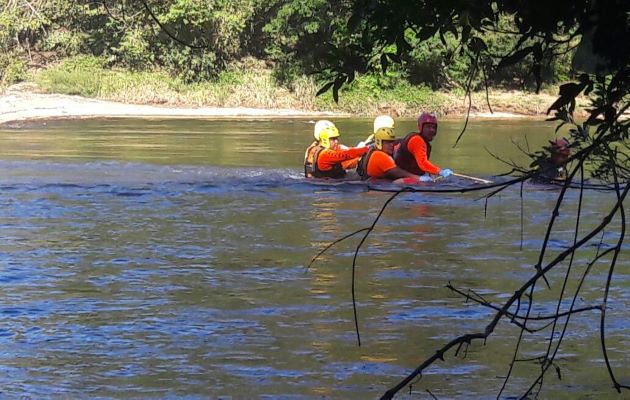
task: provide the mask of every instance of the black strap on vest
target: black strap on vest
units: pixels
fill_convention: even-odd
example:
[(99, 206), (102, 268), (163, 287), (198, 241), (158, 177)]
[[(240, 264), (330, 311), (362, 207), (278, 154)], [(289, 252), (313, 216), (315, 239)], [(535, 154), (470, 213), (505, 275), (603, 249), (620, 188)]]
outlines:
[(374, 151), (378, 151), (377, 150), (374, 146), (370, 146), (370, 150), (362, 156), (357, 166), (356, 170), (358, 174), (361, 178), (362, 180), (366, 180), (370, 177), (369, 176), (367, 172), (367, 168), (369, 161), (370, 158)]

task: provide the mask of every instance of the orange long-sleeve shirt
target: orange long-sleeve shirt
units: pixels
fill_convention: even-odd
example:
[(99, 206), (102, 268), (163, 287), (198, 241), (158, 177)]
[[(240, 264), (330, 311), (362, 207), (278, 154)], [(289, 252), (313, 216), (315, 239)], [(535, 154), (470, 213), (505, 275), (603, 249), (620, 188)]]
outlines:
[(416, 135), (411, 138), (408, 143), (407, 147), (409, 151), (414, 157), (419, 168), (423, 171), (432, 174), (437, 174), (440, 172), (441, 168), (435, 165), (429, 161), (428, 156), (428, 151), (427, 146), (424, 140), (420, 137)]
[(327, 171), (332, 169), (335, 164), (340, 164), (345, 161), (360, 157), (368, 151), (368, 147), (359, 147), (360, 148), (337, 149), (339, 150), (326, 149), (322, 150), (319, 154), (317, 160), (317, 166), (320, 171)]

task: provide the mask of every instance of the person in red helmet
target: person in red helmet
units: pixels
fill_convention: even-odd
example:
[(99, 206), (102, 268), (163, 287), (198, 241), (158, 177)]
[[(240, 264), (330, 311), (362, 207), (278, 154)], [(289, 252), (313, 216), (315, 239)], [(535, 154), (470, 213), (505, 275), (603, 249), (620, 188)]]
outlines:
[(394, 128), (394, 120), (388, 116), (378, 116), (374, 121), (374, 134), (370, 136), (374, 142), (370, 147), (370, 149), (361, 159), (357, 168), (357, 172), (362, 179), (386, 179), (398, 184), (415, 184), (419, 182), (425, 182), (433, 180), (428, 177), (419, 176), (403, 169), (397, 166), (392, 157), (396, 140)]
[(565, 138), (559, 138), (550, 142), (549, 146), (543, 148), (549, 152), (549, 156), (541, 158), (535, 161), (532, 166), (537, 165), (539, 170), (532, 178), (533, 183), (551, 183), (564, 181), (567, 177), (566, 169), (564, 168), (571, 154), (570, 145), (569, 141)]
[(417, 175), (433, 174), (443, 177), (447, 177), (453, 174), (453, 170), (440, 168), (429, 161), (431, 150), (431, 146), (430, 142), (434, 139), (437, 133), (437, 117), (432, 113), (422, 112), (417, 121), (418, 131), (407, 134), (397, 147), (394, 153), (394, 158), (396, 165), (405, 170)]

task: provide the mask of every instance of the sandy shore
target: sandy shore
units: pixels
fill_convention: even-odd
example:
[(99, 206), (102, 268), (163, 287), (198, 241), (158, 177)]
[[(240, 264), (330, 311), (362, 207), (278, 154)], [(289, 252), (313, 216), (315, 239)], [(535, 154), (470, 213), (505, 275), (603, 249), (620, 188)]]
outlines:
[(134, 117), (155, 118), (159, 117), (176, 118), (234, 118), (238, 117), (271, 118), (347, 117), (351, 115), (331, 112), (318, 112), (287, 109), (226, 108), (180, 108), (119, 103), (74, 96), (55, 94), (45, 94), (13, 89), (9, 88), (0, 98), (0, 125), (3, 125), (35, 120), (92, 118), (97, 117)]
[[(0, 125), (11, 126), (20, 126), (21, 122), (37, 120), (68, 119), (103, 117), (179, 118), (205, 118), (214, 119), (237, 118), (316, 118), (351, 117), (350, 114), (330, 112), (305, 111), (290, 109), (225, 108), (181, 108), (147, 105), (130, 104), (99, 100), (77, 96), (38, 93), (32, 90), (27, 86), (18, 85), (8, 88), (0, 98)], [(470, 114), (475, 118), (499, 118), (512, 119), (533, 117), (524, 115), (501, 112), (489, 113), (480, 112)]]

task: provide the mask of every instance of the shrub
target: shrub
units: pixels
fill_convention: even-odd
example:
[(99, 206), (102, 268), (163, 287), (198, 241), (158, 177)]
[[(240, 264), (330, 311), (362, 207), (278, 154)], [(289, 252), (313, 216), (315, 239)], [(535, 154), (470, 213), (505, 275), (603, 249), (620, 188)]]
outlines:
[(73, 94), (91, 97), (97, 96), (100, 92), (102, 79), (101, 78), (105, 72), (102, 68), (103, 63), (103, 59), (92, 56), (78, 56), (67, 59), (37, 75), (35, 79), (38, 84), (44, 88), (52, 92), (67, 94)]
[(5, 85), (9, 85), (26, 80), (28, 74), (27, 65), (25, 61), (19, 57), (17, 53), (12, 52), (7, 54), (0, 54), (0, 80)]
[(54, 30), (44, 38), (41, 44), (41, 48), (46, 51), (55, 51), (59, 57), (65, 57), (74, 56), (81, 53), (84, 49), (84, 44), (87, 35), (69, 31), (70, 30), (59, 29), (61, 30)]

